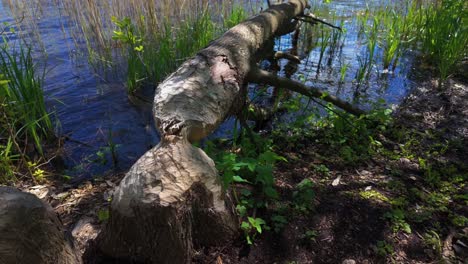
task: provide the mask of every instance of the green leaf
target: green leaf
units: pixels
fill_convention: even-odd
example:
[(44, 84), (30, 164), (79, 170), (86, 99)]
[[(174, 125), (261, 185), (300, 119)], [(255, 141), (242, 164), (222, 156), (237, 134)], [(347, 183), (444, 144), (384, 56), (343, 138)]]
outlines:
[(259, 161), (264, 162), (268, 164), (273, 164), (275, 161), (280, 160), (287, 162), (287, 160), (283, 157), (282, 157), (271, 151), (266, 151), (258, 156)]
[(401, 228), (405, 233), (410, 234), (411, 234), (412, 231), (410, 225), (407, 223), (403, 223), (401, 227)]
[(239, 214), (241, 217), (246, 215), (247, 209), (244, 205), (237, 205), (236, 208), (239, 213)]
[(247, 242), (250, 246), (251, 245), (253, 244), (251, 239), (249, 235), (246, 236)]
[(247, 158), (243, 159), (243, 160), (248, 168), (251, 172), (254, 172), (258, 162), (259, 161), (253, 158)]
[(234, 176), (235, 176), (233, 171), (226, 171), (223, 175), (222, 179), (223, 181), (224, 187), (227, 188), (233, 181)]
[(270, 219), (273, 221), (278, 223), (282, 223), (284, 224), (288, 223), (287, 218), (285, 216), (279, 215), (275, 215)]
[(270, 165), (262, 165), (256, 167), (256, 171), (258, 175), (256, 181), (264, 184), (265, 185), (269, 186), (273, 185), (274, 181), (272, 171), (273, 173), (273, 167)]
[(246, 189), (242, 189), (240, 192), (242, 195), (247, 197), (251, 195), (252, 193), (250, 190)]
[(249, 181), (244, 179), (241, 177), (237, 175), (235, 175), (234, 177), (233, 175), (233, 179), (232, 177), (233, 182), (242, 183), (250, 183)]
[(98, 213), (98, 220), (102, 222), (104, 222), (108, 220), (109, 218), (109, 210), (107, 209), (103, 210), (99, 210)]
[(262, 233), (262, 225), (265, 225), (266, 223), (263, 219), (259, 218), (256, 218), (248, 217), (248, 220), (252, 227), (254, 227), (257, 231), (258, 233)]
[(251, 227), (251, 225), (247, 222), (243, 221), (241, 224), (241, 229), (243, 229), (245, 231), (249, 231)]
[(273, 188), (269, 186), (264, 188), (264, 192), (268, 197), (272, 198), (277, 199), (279, 196), (276, 190)]
[(142, 52), (143, 50), (143, 46), (141, 45), (139, 46), (134, 48), (135, 51)]

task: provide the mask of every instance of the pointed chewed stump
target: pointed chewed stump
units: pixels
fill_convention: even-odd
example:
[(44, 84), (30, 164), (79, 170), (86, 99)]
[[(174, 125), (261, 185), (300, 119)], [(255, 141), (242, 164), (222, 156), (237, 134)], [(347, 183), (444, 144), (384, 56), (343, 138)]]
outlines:
[[(258, 78), (257, 63), (263, 59), (274, 38), (292, 32), (296, 28), (298, 16), (302, 15), (307, 7), (307, 0), (290, 0), (284, 3), (277, 4), (237, 25), (185, 62), (163, 82), (157, 87), (153, 107), (155, 122), (162, 139), (159, 145), (146, 153), (135, 163), (115, 191), (110, 210), (110, 219), (97, 239), (98, 253), (117, 261), (145, 263), (191, 263), (194, 250), (223, 244), (238, 237), (239, 233), (239, 222), (232, 203), (222, 186), (214, 163), (203, 151), (191, 144), (210, 135), (228, 116), (238, 114), (246, 105), (247, 86), (249, 81), (286, 83), (281, 79), (273, 79), (264, 73)], [(319, 96), (323, 93), (304, 91), (308, 87), (296, 86), (294, 91), (305, 93), (309, 96)], [(324, 100), (332, 99), (334, 104), (338, 99), (324, 96)]]
[(226, 197), (219, 183), (214, 163), (202, 150), (193, 146), (186, 141), (176, 136), (169, 136), (161, 144), (149, 151), (137, 161), (127, 174), (115, 192), (112, 204), (111, 216), (105, 230), (101, 234), (98, 240), (103, 253), (116, 259), (142, 263), (190, 263), (192, 251), (194, 247), (222, 245), (236, 236), (238, 224), (232, 209), (226, 201)]

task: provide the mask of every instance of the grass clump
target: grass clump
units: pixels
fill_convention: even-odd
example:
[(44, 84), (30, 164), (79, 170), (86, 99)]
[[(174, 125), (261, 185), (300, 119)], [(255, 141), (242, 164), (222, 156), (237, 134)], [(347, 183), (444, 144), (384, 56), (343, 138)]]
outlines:
[(127, 62), (127, 85), (129, 93), (135, 93), (138, 89), (148, 86), (152, 87), (163, 79), (177, 68), (181, 62), (194, 55), (201, 49), (205, 47), (215, 38), (228, 28), (237, 24), (246, 17), (246, 12), (242, 7), (238, 6), (233, 8), (231, 12), (224, 21), (222, 25), (216, 24), (207, 9), (197, 15), (192, 16), (182, 20), (175, 24), (168, 19), (160, 23), (160, 31), (149, 34), (145, 26), (145, 17), (141, 16), (134, 24), (129, 17), (119, 19), (113, 16), (112, 20), (116, 27), (113, 33), (113, 39), (125, 47), (127, 51), (124, 57)]
[(429, 61), (435, 63), (439, 77), (439, 86), (453, 73), (456, 66), (462, 59), (466, 57), (468, 50), (468, 31), (466, 9), (466, 2), (457, 0), (444, 0), (439, 3), (435, 3), (431, 5), (424, 10), (424, 22), (422, 32), (422, 50)]
[(242, 6), (238, 5), (235, 5), (228, 16), (223, 20), (224, 28), (227, 29), (228, 29), (238, 24), (247, 18), (247, 14), (245, 10)]
[(0, 183), (5, 183), (9, 181), (15, 180), (15, 166), (18, 160), (25, 164), (28, 159), (28, 155), (35, 153), (43, 155), (43, 146), (45, 142), (53, 138), (53, 125), (49, 114), (46, 109), (42, 87), (43, 79), (43, 75), (38, 74), (36, 65), (34, 64), (30, 48), (25, 48), (21, 46), (16, 49), (5, 44), (0, 47), (0, 128)]
[(137, 28), (140, 23), (146, 19), (142, 16), (138, 23), (133, 23), (128, 16), (120, 20), (114, 17), (112, 18), (117, 28), (114, 32), (113, 39), (125, 46), (127, 51), (124, 57), (127, 62), (127, 88), (130, 93), (134, 93), (139, 89), (146, 86), (152, 86), (160, 81), (168, 74), (173, 71), (184, 60), (193, 55), (199, 50), (208, 44), (215, 36), (215, 28), (211, 20), (211, 16), (208, 12), (204, 12), (201, 16), (181, 22), (177, 27), (171, 26), (170, 22), (165, 22), (163, 29), (154, 36), (144, 36), (144, 28)]

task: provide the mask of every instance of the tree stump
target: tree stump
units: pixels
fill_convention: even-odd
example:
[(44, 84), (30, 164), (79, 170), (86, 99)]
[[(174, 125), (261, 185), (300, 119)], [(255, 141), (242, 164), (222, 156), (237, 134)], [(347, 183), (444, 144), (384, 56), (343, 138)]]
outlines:
[(186, 62), (175, 72), (157, 87), (153, 108), (157, 128), (161, 135), (161, 143), (143, 155), (132, 167), (115, 191), (111, 205), (109, 222), (99, 236), (97, 242), (103, 254), (119, 260), (148, 263), (191, 263), (193, 249), (222, 244), (239, 236), (239, 223), (231, 201), (222, 186), (213, 161), (200, 149), (191, 144), (205, 137), (218, 127), (230, 115), (235, 114), (245, 106), (247, 78), (249, 72), (264, 55), (261, 50), (275, 37), (293, 31), (297, 23), (292, 19), (303, 12), (307, 5), (307, 0), (291, 0), (286, 3), (276, 5), (234, 27)]
[(78, 252), (74, 247), (71, 236), (66, 234), (65, 230), (57, 216), (51, 207), (32, 194), (22, 192), (13, 188), (0, 186), (0, 263), (10, 264), (19, 263), (50, 264), (50, 263), (67, 264), (73, 264), (82, 263), (81, 258)]

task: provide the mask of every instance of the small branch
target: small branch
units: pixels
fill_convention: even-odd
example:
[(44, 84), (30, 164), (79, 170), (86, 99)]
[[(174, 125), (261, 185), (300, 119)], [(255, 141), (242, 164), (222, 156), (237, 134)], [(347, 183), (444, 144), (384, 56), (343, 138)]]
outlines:
[(277, 51), (274, 56), (276, 60), (277, 59), (286, 59), (298, 64), (302, 62), (301, 61), (299, 57), (294, 55), (293, 54), (280, 51)]
[(268, 84), (274, 86), (280, 86), (282, 87), (309, 97), (313, 97), (318, 98), (331, 103), (352, 114), (358, 116), (366, 113), (362, 110), (355, 107), (349, 103), (342, 100), (332, 95), (326, 93), (316, 88), (307, 86), (299, 82), (289, 79), (281, 77), (276, 76), (266, 71), (256, 68), (249, 73), (248, 80), (252, 82), (259, 83), (263, 83)]
[(331, 27), (339, 30), (342, 31), (342, 28), (334, 25), (323, 20), (318, 18), (312, 14), (308, 14), (304, 15), (300, 15), (296, 18), (301, 21), (310, 23), (314, 24), (319, 23), (324, 24)]
[(3, 35), (6, 31), (7, 28), (9, 28), (13, 27), (22, 23), (25, 17), (24, 18), (24, 13), (23, 16), (19, 19), (20, 20), (16, 22), (11, 24), (5, 24), (3, 28), (2, 29), (1, 31), (0, 29), (0, 35)]

